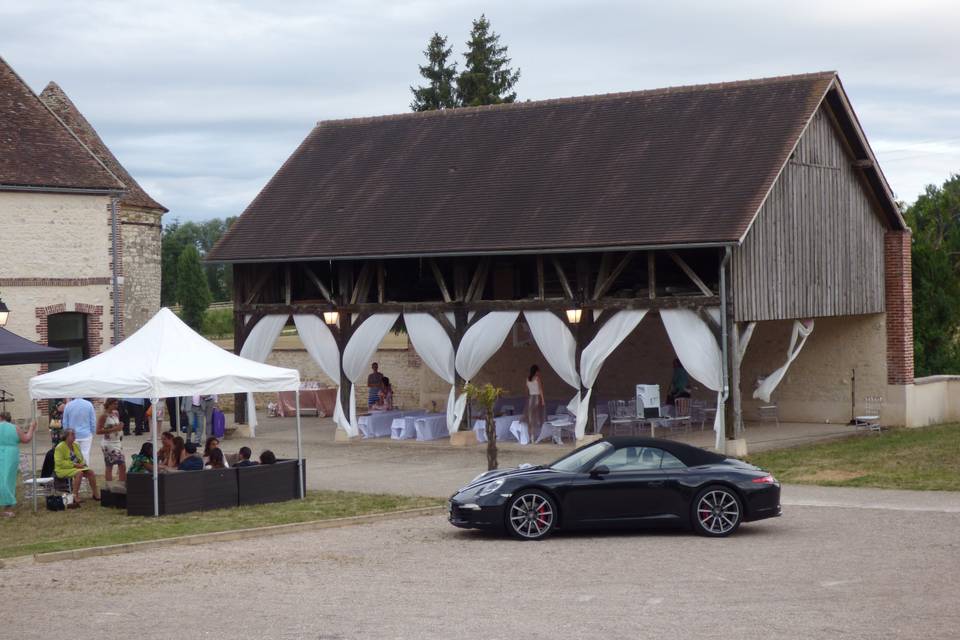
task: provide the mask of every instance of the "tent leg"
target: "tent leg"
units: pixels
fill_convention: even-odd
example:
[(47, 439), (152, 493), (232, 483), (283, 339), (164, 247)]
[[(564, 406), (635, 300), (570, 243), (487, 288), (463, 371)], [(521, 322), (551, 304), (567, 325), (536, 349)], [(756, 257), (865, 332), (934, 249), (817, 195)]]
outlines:
[(302, 500), (305, 496), (305, 491), (303, 475), (303, 461), (302, 450), (301, 427), (301, 410), (299, 389), (295, 390), (296, 406), (297, 440), (298, 480), (300, 497)]
[[(36, 461), (36, 431), (34, 431), (33, 438), (31, 438), (31, 470), (33, 481), (33, 509), (35, 513), (38, 508), (37, 502)], [(31, 424), (36, 421), (36, 400), (31, 398)]]
[(153, 491), (154, 513), (155, 518), (159, 516), (158, 483), (158, 448), (156, 411), (157, 398), (150, 399), (154, 405), (154, 409), (151, 413), (151, 429), (153, 448)]
[(179, 436), (181, 424), (180, 426), (181, 401), (181, 398), (177, 396), (176, 400), (175, 415), (175, 437)]

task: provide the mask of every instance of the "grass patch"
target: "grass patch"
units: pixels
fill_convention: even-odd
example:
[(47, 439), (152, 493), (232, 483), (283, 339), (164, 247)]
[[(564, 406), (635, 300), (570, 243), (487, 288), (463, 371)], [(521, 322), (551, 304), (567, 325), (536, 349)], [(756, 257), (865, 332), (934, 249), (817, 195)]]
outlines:
[(37, 514), (32, 512), (32, 503), (19, 496), (16, 518), (0, 519), (0, 558), (197, 534), (353, 516), (440, 505), (443, 501), (431, 498), (329, 491), (308, 491), (305, 499), (276, 503), (186, 514), (163, 516), (159, 518), (127, 516), (125, 511), (105, 508), (88, 498), (80, 509), (57, 512), (46, 511), (42, 496)]
[(899, 489), (960, 491), (960, 423), (921, 428), (884, 431), (882, 435), (864, 434), (833, 442), (760, 453), (748, 457), (750, 462), (769, 470), (782, 481), (790, 483)]

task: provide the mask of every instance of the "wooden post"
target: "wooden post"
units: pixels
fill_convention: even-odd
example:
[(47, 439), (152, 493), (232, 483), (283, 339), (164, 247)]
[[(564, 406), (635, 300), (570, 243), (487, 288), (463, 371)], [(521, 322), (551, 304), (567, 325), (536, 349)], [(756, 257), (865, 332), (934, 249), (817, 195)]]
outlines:
[(732, 259), (722, 268), (726, 269), (724, 286), (726, 291), (726, 313), (723, 319), (726, 326), (726, 343), (727, 361), (723, 365), (728, 368), (728, 387), (729, 395), (725, 404), (725, 439), (735, 439), (737, 430), (736, 425), (740, 408), (739, 377), (740, 379), (739, 351), (735, 325), (735, 301), (733, 297), (733, 287), (731, 274), (732, 268)]
[[(730, 384), (730, 393), (734, 419), (733, 426), (733, 438), (742, 438), (743, 430), (742, 399), (740, 385), (740, 372), (742, 360), (740, 346), (740, 336), (739, 325), (735, 321), (730, 324), (730, 340), (729, 349), (731, 365)], [(727, 433), (729, 438), (730, 431), (728, 428)]]
[[(244, 313), (239, 310), (239, 306), (245, 301), (244, 280), (241, 272), (243, 268), (241, 264), (232, 264), (233, 272), (234, 327), (234, 353), (239, 356), (245, 339), (245, 330)], [(246, 393), (236, 393), (234, 397), (234, 424), (247, 424)], [(180, 413), (180, 398), (177, 398), (177, 412)]]

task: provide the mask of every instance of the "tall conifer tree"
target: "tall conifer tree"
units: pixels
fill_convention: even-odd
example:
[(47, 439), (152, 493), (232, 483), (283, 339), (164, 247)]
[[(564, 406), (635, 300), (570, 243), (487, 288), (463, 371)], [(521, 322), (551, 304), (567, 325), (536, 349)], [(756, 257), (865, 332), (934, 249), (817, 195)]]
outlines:
[(429, 83), (425, 86), (410, 88), (414, 98), (410, 106), (413, 111), (425, 111), (457, 107), (454, 84), (456, 74), (456, 63), (448, 66), (448, 59), (452, 51), (452, 47), (447, 47), (447, 38), (435, 33), (432, 37), (424, 54), (427, 58), (428, 64), (419, 67), (420, 73)]
[(517, 95), (511, 90), (520, 78), (520, 69), (514, 70), (509, 67), (511, 60), (507, 55), (507, 46), (500, 46), (499, 35), (492, 31), (491, 26), (484, 14), (478, 19), (473, 21), (470, 39), (467, 43), (468, 51), (463, 55), (466, 59), (465, 67), (457, 79), (457, 91), (458, 103), (462, 106), (475, 106), (515, 102)]

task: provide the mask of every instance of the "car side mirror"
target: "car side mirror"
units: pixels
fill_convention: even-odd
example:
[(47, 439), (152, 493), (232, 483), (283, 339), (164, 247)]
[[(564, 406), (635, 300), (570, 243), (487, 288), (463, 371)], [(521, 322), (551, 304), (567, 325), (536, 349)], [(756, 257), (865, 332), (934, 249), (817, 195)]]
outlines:
[(590, 476), (595, 477), (606, 475), (610, 473), (610, 469), (605, 465), (599, 465), (595, 467), (590, 471)]

